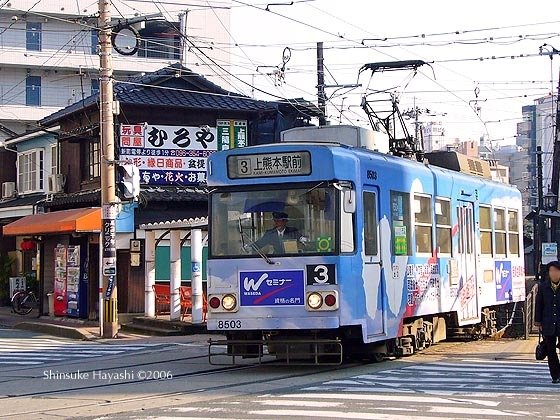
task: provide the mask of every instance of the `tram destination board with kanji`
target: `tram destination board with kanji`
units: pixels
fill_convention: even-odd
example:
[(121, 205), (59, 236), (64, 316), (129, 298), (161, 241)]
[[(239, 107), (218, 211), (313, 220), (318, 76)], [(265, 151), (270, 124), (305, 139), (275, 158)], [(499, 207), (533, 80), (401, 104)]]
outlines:
[(299, 151), (297, 152), (287, 152), (263, 154), (237, 155), (228, 156), (227, 164), (228, 170), (228, 175), (231, 179), (286, 176), (303, 176), (311, 174), (311, 157), (309, 152), (305, 151)]

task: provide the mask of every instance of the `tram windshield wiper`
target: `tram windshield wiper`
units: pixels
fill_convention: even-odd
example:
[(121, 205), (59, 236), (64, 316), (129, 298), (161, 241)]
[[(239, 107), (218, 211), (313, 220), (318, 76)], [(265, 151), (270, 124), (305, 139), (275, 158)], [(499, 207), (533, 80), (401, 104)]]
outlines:
[[(269, 264), (272, 265), (277, 264), (271, 260), (262, 250), (256, 243), (249, 238), (247, 236), (243, 231), (241, 220), (241, 218), (239, 218), (238, 223), (238, 231), (239, 231), (243, 249), (248, 245), (255, 250), (255, 252)], [(246, 245), (245, 240), (247, 240), (247, 244)]]

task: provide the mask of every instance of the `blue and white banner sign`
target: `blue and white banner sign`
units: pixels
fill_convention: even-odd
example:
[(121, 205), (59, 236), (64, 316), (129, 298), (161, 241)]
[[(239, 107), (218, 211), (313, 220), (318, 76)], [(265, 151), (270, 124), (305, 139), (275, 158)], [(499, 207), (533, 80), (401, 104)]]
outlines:
[(206, 166), (208, 157), (217, 150), (216, 127), (167, 126), (163, 125), (133, 124), (120, 124), (119, 159), (134, 164), (139, 168), (142, 184), (155, 185), (197, 185), (206, 182), (207, 170)]
[(288, 270), (284, 271), (239, 271), (241, 306), (300, 306), (304, 305), (304, 274), (303, 270)]

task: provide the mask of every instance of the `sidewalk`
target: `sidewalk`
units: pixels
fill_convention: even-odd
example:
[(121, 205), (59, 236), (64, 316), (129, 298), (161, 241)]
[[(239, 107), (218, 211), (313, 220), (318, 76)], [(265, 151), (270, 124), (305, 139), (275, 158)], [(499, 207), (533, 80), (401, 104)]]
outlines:
[[(79, 340), (98, 340), (103, 338), (99, 336), (99, 322), (75, 318), (42, 316), (38, 318), (36, 310), (25, 316), (19, 315), (13, 312), (11, 307), (4, 306), (0, 306), (0, 327), (4, 327), (25, 330), (61, 337)], [(118, 335), (118, 339), (132, 339), (145, 338), (150, 336), (119, 331)]]
[[(99, 322), (75, 318), (42, 316), (37, 317), (37, 310), (26, 316), (19, 315), (13, 312), (11, 307), (5, 306), (0, 306), (0, 328), (4, 327), (32, 331), (44, 334), (79, 340), (104, 340), (99, 334)], [(149, 330), (163, 330), (167, 328), (172, 329), (175, 335), (190, 335), (207, 333), (205, 325), (195, 325), (188, 321), (188, 317), (183, 321), (170, 321), (168, 315), (155, 319), (144, 317), (124, 317), (129, 320), (137, 320), (146, 326), (142, 328), (134, 327), (132, 322), (120, 326), (117, 339), (142, 339), (153, 338), (153, 334), (150, 334)]]

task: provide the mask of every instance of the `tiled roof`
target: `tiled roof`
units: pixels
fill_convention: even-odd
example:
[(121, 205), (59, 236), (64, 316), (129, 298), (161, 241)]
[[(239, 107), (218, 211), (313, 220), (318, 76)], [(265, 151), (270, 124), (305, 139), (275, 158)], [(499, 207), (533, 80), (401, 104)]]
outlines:
[(6, 199), (0, 200), (0, 208), (20, 207), (25, 206), (35, 205), (42, 200), (45, 199), (46, 195), (42, 193), (40, 194), (36, 194), (28, 195), (11, 199)]
[(276, 106), (272, 103), (239, 96), (228, 96), (221, 94), (217, 94), (179, 90), (172, 88), (164, 89), (157, 87), (143, 87), (139, 89), (129, 90), (122, 90), (117, 93), (117, 98), (122, 104), (162, 106), (186, 108), (198, 109), (229, 110), (247, 112), (270, 111), (275, 110)]
[(208, 226), (208, 219), (209, 218), (205, 217), (196, 218), (192, 218), (179, 220), (174, 220), (162, 222), (141, 224), (138, 228), (145, 230), (156, 230), (179, 229), (186, 229), (195, 227), (199, 227), (199, 228)]
[[(148, 202), (158, 201), (163, 202), (207, 202), (208, 198), (208, 193), (206, 189), (190, 187), (162, 186), (154, 187), (146, 186), (142, 186), (141, 191), (141, 200)], [(61, 206), (68, 207), (81, 206), (85, 204), (90, 205), (99, 205), (101, 199), (100, 188), (95, 190), (83, 191), (70, 194), (62, 194), (53, 196), (43, 203), (44, 208), (61, 207)]]
[(141, 192), (141, 197), (147, 201), (167, 201), (196, 202), (206, 202), (208, 199), (208, 194), (207, 190), (198, 188), (179, 187), (171, 186), (167, 186), (163, 187), (142, 187)]
[(57, 194), (50, 197), (43, 203), (43, 207), (47, 208), (60, 207), (69, 208), (80, 207), (86, 204), (97, 206), (101, 204), (101, 193), (99, 188), (94, 190), (89, 190), (68, 194)]
[[(225, 110), (245, 112), (275, 111), (278, 107), (278, 103), (258, 100), (228, 91), (213, 83), (188, 69), (176, 64), (155, 72), (115, 83), (114, 90), (116, 98), (121, 104), (130, 105), (144, 105), (200, 109)], [(99, 94), (94, 94), (46, 117), (39, 121), (40, 125), (45, 126), (53, 125), (61, 119), (80, 110), (98, 106)]]

